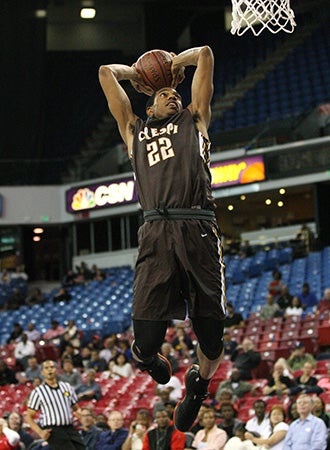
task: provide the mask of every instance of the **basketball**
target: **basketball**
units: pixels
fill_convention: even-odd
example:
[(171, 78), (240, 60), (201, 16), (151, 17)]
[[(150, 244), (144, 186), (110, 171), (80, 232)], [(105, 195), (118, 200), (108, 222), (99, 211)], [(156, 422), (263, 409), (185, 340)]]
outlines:
[(171, 70), (172, 58), (171, 54), (169, 52), (162, 50), (153, 50), (147, 52), (140, 56), (136, 63), (136, 69), (138, 73), (141, 77), (144, 83), (155, 91), (156, 91), (162, 88), (171, 86), (172, 78)]

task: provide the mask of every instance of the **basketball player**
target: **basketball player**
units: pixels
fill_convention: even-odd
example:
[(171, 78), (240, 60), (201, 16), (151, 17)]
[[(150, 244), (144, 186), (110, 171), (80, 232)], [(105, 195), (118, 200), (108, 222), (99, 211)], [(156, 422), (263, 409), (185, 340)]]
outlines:
[(223, 357), (223, 323), (225, 308), (224, 268), (220, 235), (214, 212), (215, 205), (211, 193), (211, 178), (208, 166), (210, 146), (207, 130), (210, 122), (211, 113), (210, 104), (213, 93), (213, 72), (214, 62), (212, 50), (207, 46), (187, 50), (173, 57), (172, 67), (173, 87), (179, 83), (186, 66), (196, 66), (191, 87), (191, 104), (183, 110), (181, 95), (172, 87), (162, 88), (152, 95), (147, 104), (146, 112), (148, 117), (145, 121), (135, 115), (128, 96), (118, 81), (129, 79), (138, 91), (150, 94), (150, 89), (143, 84), (134, 66), (112, 64), (99, 67), (99, 78), (111, 112), (116, 120), (122, 137), (128, 148), (136, 178), (139, 201), (144, 212), (145, 223), (139, 228), (139, 253), (136, 264), (132, 313), (135, 340), (132, 345), (132, 351), (140, 369), (148, 371), (157, 383), (166, 384), (171, 376), (171, 367), (167, 359), (158, 353), (165, 336), (168, 322), (173, 319), (185, 319), (186, 311), (190, 318), (199, 343), (197, 351), (200, 365), (193, 365), (187, 370), (185, 379), (186, 391), (184, 399), (178, 403), (174, 414), (175, 426), (183, 432), (190, 428), (207, 393), (209, 381), (215, 373)]

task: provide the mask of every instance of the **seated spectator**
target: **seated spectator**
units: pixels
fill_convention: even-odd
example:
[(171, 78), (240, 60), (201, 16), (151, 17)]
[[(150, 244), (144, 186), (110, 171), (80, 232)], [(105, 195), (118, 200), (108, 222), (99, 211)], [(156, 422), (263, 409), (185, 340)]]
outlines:
[(104, 359), (107, 363), (108, 364), (110, 360), (116, 356), (119, 352), (118, 342), (118, 338), (116, 334), (112, 333), (111, 335), (106, 338), (104, 342), (103, 347), (100, 351), (100, 357)]
[(93, 278), (93, 274), (91, 270), (88, 266), (84, 261), (81, 261), (80, 265), (75, 267), (77, 268), (76, 269), (77, 273), (83, 276), (84, 280), (88, 282), (92, 280)]
[(123, 417), (121, 412), (117, 411), (113, 411), (109, 414), (108, 421), (109, 431), (104, 431), (100, 434), (94, 450), (103, 450), (107, 449), (116, 450), (121, 450), (122, 445), (125, 441), (128, 435), (128, 430), (123, 427), (124, 421)]
[(23, 331), (27, 336), (28, 340), (32, 341), (34, 342), (39, 340), (41, 336), (41, 333), (37, 330), (35, 329), (35, 325), (31, 322), (27, 325), (27, 329)]
[(179, 326), (178, 325), (175, 329), (175, 336), (172, 341), (171, 343), (174, 349), (183, 357), (190, 357), (194, 349), (194, 346), (192, 341), (190, 337), (185, 331), (183, 327)]
[(76, 285), (75, 278), (76, 280), (77, 274), (71, 269), (69, 269), (63, 278), (62, 283), (62, 287), (67, 288), (72, 287)]
[(323, 420), (323, 421), (328, 429), (330, 425), (330, 418), (328, 414), (326, 413), (326, 409), (325, 404), (322, 398), (318, 397), (313, 397), (313, 401), (312, 414), (317, 417)]
[(246, 424), (242, 422), (235, 427), (234, 428), (234, 436), (228, 440), (224, 448), (224, 450), (256, 450), (256, 448), (252, 442), (248, 439), (245, 438), (246, 428), (245, 429)]
[(87, 368), (92, 369), (93, 369), (97, 372), (102, 372), (106, 370), (107, 366), (106, 361), (102, 358), (100, 358), (100, 354), (99, 350), (93, 349), (90, 354), (90, 359), (88, 363), (87, 364)]
[(82, 365), (84, 368), (88, 368), (88, 365), (91, 360), (91, 351), (88, 346), (81, 348), (81, 357)]
[(61, 357), (62, 362), (64, 359), (69, 358), (71, 359), (74, 367), (78, 368), (82, 368), (83, 366), (82, 360), (82, 356), (80, 355), (79, 350), (73, 347), (72, 344), (67, 343), (61, 356)]
[(197, 421), (192, 427), (190, 431), (195, 435), (199, 430), (203, 429), (202, 417), (203, 417), (204, 412), (208, 410), (212, 410), (212, 406), (206, 403), (202, 403), (197, 416)]
[(202, 420), (203, 428), (197, 432), (194, 439), (192, 443), (192, 447), (196, 449), (223, 450), (225, 444), (227, 440), (227, 435), (224, 430), (219, 428), (216, 424), (216, 414), (213, 409), (209, 409), (204, 412), (202, 416)]
[(231, 361), (234, 363), (234, 367), (240, 370), (242, 380), (251, 380), (252, 378), (251, 370), (255, 369), (259, 364), (261, 360), (261, 356), (260, 353), (255, 351), (253, 342), (249, 339), (245, 338), (242, 343), (242, 344), (237, 346), (231, 357)]
[(281, 315), (284, 315), (285, 309), (291, 305), (293, 297), (294, 296), (290, 294), (289, 289), (287, 285), (283, 285), (282, 288), (280, 296), (277, 301), (277, 303), (280, 309)]
[(118, 379), (131, 377), (133, 374), (133, 369), (131, 364), (125, 354), (120, 353), (113, 359), (109, 362), (109, 370), (102, 373), (105, 375), (106, 373), (106, 378), (111, 378)]
[(41, 304), (45, 303), (45, 299), (40, 288), (39, 287), (35, 287), (30, 295), (26, 298), (25, 302), (28, 306), (32, 306), (37, 304)]
[(260, 311), (260, 315), (261, 319), (266, 320), (268, 320), (272, 318), (277, 317), (280, 315), (280, 310), (279, 306), (274, 300), (274, 296), (270, 294), (268, 294), (266, 298), (266, 305), (262, 306), (261, 310)]
[(219, 400), (221, 393), (223, 389), (230, 389), (234, 396), (234, 401), (242, 397), (248, 392), (254, 395), (256, 388), (253, 384), (241, 380), (241, 374), (240, 370), (234, 367), (231, 372), (230, 378), (221, 382), (218, 387), (215, 396), (216, 399)]
[(8, 344), (15, 343), (19, 341), (20, 341), (21, 338), (24, 331), (22, 327), (19, 323), (14, 323), (12, 331), (9, 337), (6, 342)]
[(275, 302), (277, 301), (281, 294), (284, 284), (282, 280), (282, 273), (277, 269), (275, 269), (272, 274), (273, 275), (273, 279), (268, 285), (268, 293), (273, 297)]
[(318, 382), (318, 386), (325, 392), (330, 392), (330, 363), (327, 369), (327, 376), (324, 376), (320, 378)]
[(94, 334), (92, 337), (92, 339), (89, 343), (88, 341), (87, 347), (92, 351), (93, 350), (97, 350), (101, 351), (103, 348), (103, 343), (101, 338), (98, 334)]
[(4, 360), (0, 359), (0, 386), (1, 386), (9, 384), (17, 384), (18, 380), (16, 379), (15, 372), (7, 366), (7, 365)]
[(238, 343), (233, 339), (232, 338), (230, 333), (228, 330), (224, 330), (223, 337), (224, 355), (232, 355), (238, 345)]
[(16, 412), (11, 412), (8, 417), (7, 421), (8, 423), (8, 427), (18, 433), (20, 437), (20, 441), (24, 444), (26, 449), (31, 445), (34, 440), (34, 439), (31, 434), (25, 431), (23, 427), (23, 417), (19, 414)]
[(102, 413), (100, 413), (96, 415), (96, 426), (104, 431), (106, 431), (110, 429), (108, 425), (106, 416)]
[(224, 430), (226, 433), (228, 437), (228, 439), (234, 436), (234, 429), (237, 425), (241, 423), (241, 421), (236, 418), (237, 416), (237, 411), (234, 406), (235, 405), (231, 402), (222, 402), (222, 403), (219, 410), (222, 420), (218, 426), (219, 428)]
[(62, 341), (61, 346), (63, 350), (67, 344), (71, 344), (73, 347), (78, 349), (80, 346), (80, 335), (78, 327), (75, 324), (73, 320), (69, 320), (67, 325), (64, 329), (64, 331), (62, 337)]
[(11, 276), (10, 272), (6, 269), (3, 269), (0, 276), (0, 284), (6, 285), (10, 285), (9, 284), (11, 280)]
[(289, 405), (287, 409), (287, 413), (288, 421), (289, 424), (293, 422), (295, 420), (299, 418), (299, 415), (297, 409), (297, 405), (296, 400), (292, 400)]
[(30, 356), (34, 356), (36, 352), (35, 346), (33, 342), (28, 340), (27, 335), (23, 332), (21, 339), (21, 341), (15, 344), (14, 355), (18, 364), (25, 369), (26, 369), (27, 365), (27, 362)]
[(95, 425), (95, 417), (94, 413), (92, 409), (84, 406), (81, 410), (80, 421), (82, 426), (80, 431), (79, 431), (82, 437), (83, 442), (86, 448), (87, 449), (91, 450), (95, 449), (96, 444), (99, 438), (99, 437), (103, 430)]
[(106, 278), (106, 274), (99, 268), (95, 265), (93, 265), (92, 268), (92, 280), (95, 281), (102, 281)]
[(303, 313), (303, 309), (301, 304), (299, 298), (295, 296), (292, 300), (291, 305), (285, 309), (284, 313), (284, 317), (286, 318), (294, 316), (297, 317), (301, 317)]
[(295, 378), (293, 386), (284, 392), (290, 395), (296, 395), (302, 392), (309, 394), (316, 393), (317, 395), (323, 392), (321, 388), (317, 385), (318, 381), (317, 378), (312, 376), (313, 371), (314, 369), (313, 365), (309, 362), (305, 362), (302, 369), (303, 373)]
[(146, 434), (152, 423), (152, 419), (148, 410), (142, 409), (137, 412), (136, 418), (130, 424), (128, 436), (122, 446), (122, 450), (142, 450), (143, 445), (143, 441)]
[(239, 254), (241, 259), (252, 256), (254, 253), (252, 246), (250, 244), (249, 240), (243, 240), (245, 241), (241, 244)]
[(166, 409), (165, 403), (166, 403), (170, 401), (170, 391), (165, 389), (158, 391), (158, 395), (159, 399), (154, 405), (152, 413), (154, 418), (156, 416), (156, 412), (161, 410)]
[(278, 361), (274, 365), (272, 375), (269, 380), (268, 385), (264, 387), (263, 392), (264, 395), (273, 396), (275, 395), (280, 396), (289, 390), (293, 384), (291, 379), (283, 374), (284, 370), (284, 366)]
[(64, 328), (61, 326), (57, 320), (53, 319), (51, 322), (51, 328), (46, 331), (43, 336), (43, 339), (55, 345), (59, 345), (61, 336), (62, 336), (64, 332)]
[(155, 395), (159, 395), (160, 391), (165, 390), (169, 391), (169, 399), (178, 402), (182, 397), (182, 385), (178, 377), (172, 375), (168, 383), (164, 384), (160, 384), (156, 385), (155, 390)]
[(94, 399), (96, 400), (100, 400), (102, 396), (101, 388), (100, 384), (95, 382), (96, 374), (95, 370), (94, 369), (90, 369), (87, 371), (86, 382), (77, 387), (75, 391), (79, 400), (90, 400)]
[(128, 339), (120, 339), (118, 342), (118, 344), (119, 352), (125, 354), (129, 361), (131, 362), (133, 361), (133, 357), (131, 349), (131, 346)]
[(251, 440), (254, 444), (259, 445), (265, 446), (267, 448), (280, 450), (283, 448), (284, 440), (288, 431), (289, 425), (285, 421), (285, 413), (284, 408), (280, 405), (274, 405), (270, 411), (269, 417), (272, 430), (271, 435), (267, 438), (259, 437), (255, 437), (252, 433), (246, 432), (245, 435), (246, 438)]
[(142, 450), (157, 450), (161, 449), (174, 450), (184, 450), (185, 447), (186, 437), (184, 433), (176, 429), (170, 420), (168, 413), (166, 409), (157, 411), (155, 419), (156, 424), (156, 428), (149, 429), (146, 434), (144, 438), (143, 443)]
[(302, 292), (299, 294), (297, 296), (304, 310), (308, 308), (312, 308), (317, 306), (318, 304), (318, 300), (316, 296), (313, 292), (310, 291), (310, 287), (309, 283), (305, 282), (302, 287)]
[(315, 358), (311, 355), (312, 354), (306, 353), (304, 344), (301, 342), (297, 341), (295, 345), (295, 348), (291, 353), (288, 359), (286, 360), (288, 365), (292, 372), (299, 371), (297, 370), (302, 370), (303, 367), (306, 362), (310, 362), (315, 368), (316, 362)]
[(65, 358), (62, 363), (63, 367), (62, 373), (59, 374), (58, 377), (59, 380), (68, 383), (75, 388), (81, 385), (82, 384), (82, 380), (80, 372), (76, 369), (74, 368), (73, 363), (71, 358)]
[(1, 446), (0, 449), (2, 450), (19, 449), (20, 447), (20, 438), (19, 434), (15, 431), (10, 429), (5, 419), (1, 418), (0, 419), (0, 442)]
[(324, 295), (323, 299), (319, 302), (317, 309), (316, 314), (319, 315), (323, 314), (327, 312), (330, 313), (330, 288), (326, 288), (324, 291)]
[(22, 306), (25, 304), (25, 299), (21, 292), (19, 288), (15, 288), (13, 293), (12, 294), (7, 300), (5, 304), (4, 309), (9, 310), (17, 310)]
[(232, 302), (228, 302), (227, 305), (227, 315), (224, 321), (224, 328), (230, 330), (238, 329), (244, 327), (244, 321), (243, 316), (239, 313), (235, 312)]
[(246, 424), (246, 430), (251, 433), (258, 433), (259, 437), (267, 438), (271, 435), (272, 429), (271, 431), (271, 426), (269, 418), (266, 414), (266, 409), (267, 405), (265, 401), (261, 399), (258, 399), (254, 402), (253, 407), (255, 412), (255, 416), (248, 420)]
[(161, 352), (160, 352), (163, 356), (167, 358), (167, 359), (170, 363), (172, 368), (172, 373), (175, 374), (179, 369), (179, 364), (177, 359), (174, 355), (174, 350), (172, 344), (171, 344), (168, 342), (164, 342), (161, 347)]
[(68, 292), (66, 288), (62, 287), (60, 287), (58, 291), (53, 297), (52, 301), (55, 303), (62, 302), (60, 301), (68, 302), (70, 301), (72, 297), (70, 293)]
[(35, 355), (28, 357), (27, 363), (27, 367), (25, 371), (21, 373), (18, 379), (20, 383), (24, 383), (31, 382), (31, 384), (36, 377), (42, 378), (41, 372), (41, 368), (37, 361), (37, 359)]

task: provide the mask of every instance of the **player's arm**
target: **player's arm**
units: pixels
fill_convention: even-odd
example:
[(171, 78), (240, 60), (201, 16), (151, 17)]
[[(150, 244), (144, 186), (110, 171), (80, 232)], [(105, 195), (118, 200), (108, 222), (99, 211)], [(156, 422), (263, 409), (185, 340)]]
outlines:
[(207, 129), (209, 125), (211, 117), (211, 109), (210, 105), (214, 90), (213, 81), (214, 61), (213, 52), (209, 46), (205, 46), (188, 49), (173, 57), (172, 66), (172, 71), (174, 78), (182, 66), (188, 66), (190, 65), (197, 66), (193, 77), (191, 89), (191, 103), (188, 107), (191, 111), (193, 115), (197, 115), (198, 121), (200, 121), (202, 126), (202, 131), (207, 136)]
[(130, 100), (124, 89), (122, 87), (119, 82), (123, 80), (135, 80), (136, 76), (136, 71), (134, 67), (117, 64), (112, 64), (110, 65), (104, 65), (99, 68), (99, 80), (104, 93), (107, 100), (109, 109), (116, 121), (122, 138), (129, 149), (130, 150), (132, 146), (133, 130), (137, 117), (133, 112)]

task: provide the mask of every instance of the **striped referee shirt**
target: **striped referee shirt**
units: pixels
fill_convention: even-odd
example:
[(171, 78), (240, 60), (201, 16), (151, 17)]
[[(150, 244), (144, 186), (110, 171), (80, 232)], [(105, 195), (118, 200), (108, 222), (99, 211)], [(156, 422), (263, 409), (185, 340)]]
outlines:
[(45, 383), (42, 384), (32, 391), (27, 405), (29, 409), (41, 412), (40, 419), (40, 425), (42, 428), (71, 425), (73, 421), (72, 406), (78, 402), (78, 399), (73, 389), (69, 383), (58, 381), (58, 385), (56, 388), (52, 387)]

